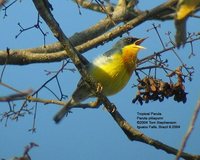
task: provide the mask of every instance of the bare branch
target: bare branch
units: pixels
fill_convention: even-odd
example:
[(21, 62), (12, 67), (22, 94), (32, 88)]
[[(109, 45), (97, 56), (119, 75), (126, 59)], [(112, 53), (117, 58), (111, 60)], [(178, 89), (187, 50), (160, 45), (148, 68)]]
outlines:
[(13, 91), (19, 93), (23, 93), (21, 91), (7, 84), (2, 82), (3, 81), (0, 81), (0, 85), (1, 85)]
[[(176, 3), (176, 0), (170, 0), (165, 3), (158, 6), (153, 9), (146, 12), (138, 12), (139, 15), (135, 14), (131, 15), (125, 15), (129, 12), (123, 12), (120, 10), (116, 10), (113, 12), (112, 21), (109, 17), (104, 19), (98, 23), (87, 30), (76, 34), (69, 39), (79, 52), (79, 53), (83, 53), (87, 51), (92, 48), (96, 47), (121, 35), (132, 29), (136, 26), (142, 23), (147, 20), (150, 20), (156, 16), (160, 15)], [(31, 49), (23, 50), (10, 50), (11, 55), (8, 59), (7, 64), (16, 64), (21, 65), (33, 63), (40, 63), (53, 62), (60, 61), (67, 58), (67, 54), (61, 50), (63, 50), (63, 48), (59, 43), (55, 43), (50, 45), (46, 45), (46, 48), (40, 47)], [(114, 26), (113, 21), (117, 24), (124, 20), (124, 16), (131, 20), (125, 24), (121, 26), (115, 27), (111, 32), (104, 33)], [(4, 64), (7, 57), (6, 51), (0, 51), (0, 65)], [(53, 52), (55, 54), (49, 54)]]
[(31, 157), (29, 153), (32, 149), (32, 148), (37, 147), (39, 147), (39, 145), (33, 142), (29, 142), (31, 143), (25, 147), (23, 154), (21, 157), (14, 157), (10, 159), (13, 160), (31, 160)]
[(200, 98), (197, 103), (197, 105), (195, 109), (192, 117), (191, 122), (188, 128), (187, 132), (184, 137), (180, 148), (176, 156), (176, 160), (177, 160), (182, 156), (180, 156), (183, 151), (190, 136), (195, 125), (196, 120), (198, 116), (200, 109)]
[(66, 103), (65, 102), (56, 100), (49, 99), (37, 98), (36, 98), (32, 96), (28, 96), (26, 97), (25, 97), (27, 101), (35, 102), (39, 102), (45, 104), (56, 104), (62, 106)]
[[(52, 31), (56, 37), (60, 42), (63, 46), (63, 47), (78, 69), (84, 79), (88, 83), (91, 88), (91, 89), (95, 91), (98, 85), (96, 84), (92, 78), (88, 75), (86, 69), (85, 71), (85, 67), (79, 58), (79, 55), (78, 55), (76, 50), (72, 47), (70, 42), (69, 40), (62, 31), (55, 19), (54, 19), (52, 14), (45, 8), (44, 2), (37, 0), (33, 0), (33, 1), (41, 16), (45, 21)], [(143, 142), (153, 146), (157, 148), (162, 149), (168, 153), (175, 154), (179, 151), (158, 141), (154, 140), (135, 129), (123, 118), (117, 110), (115, 106), (109, 102), (109, 101), (105, 96), (100, 93), (97, 93), (97, 96), (102, 102), (111, 115), (130, 140), (135, 140)], [(181, 156), (186, 159), (194, 159), (198, 157), (200, 156), (194, 156), (186, 153), (182, 153)]]
[(116, 6), (110, 4), (110, 3), (106, 5), (102, 6), (96, 3), (91, 2), (93, 1), (90, 2), (86, 0), (71, 0), (75, 2), (76, 2), (76, 3), (84, 8), (89, 9), (93, 11), (99, 12), (102, 13), (107, 13), (105, 14), (110, 13), (113, 11), (114, 11), (114, 7)]
[[(66, 51), (73, 62), (78, 69), (85, 81), (88, 82), (91, 87), (92, 91), (93, 89), (95, 93), (98, 86), (97, 82), (96, 84), (92, 77), (89, 76), (85, 68), (84, 63), (80, 60), (84, 58), (79, 58), (81, 57), (72, 45), (68, 38), (65, 35), (61, 29), (51, 13), (52, 12), (48, 12), (48, 11), (45, 7), (44, 3), (37, 0), (33, 0), (33, 1), (41, 16), (45, 21), (49, 27), (52, 31), (55, 36), (60, 42), (65, 50)], [(97, 96), (103, 101), (105, 106), (113, 108), (111, 104), (107, 98), (101, 93), (97, 93)]]
[(0, 102), (7, 102), (12, 101), (25, 99), (25, 97), (26, 97), (32, 93), (34, 91), (30, 90), (26, 90), (28, 91), (21, 91), (21, 93), (18, 93), (3, 97), (0, 97)]
[(4, 17), (5, 19), (8, 15), (7, 14), (7, 9), (17, 2), (19, 0), (13, 0), (13, 2), (12, 2), (6, 6), (5, 4), (9, 2), (9, 0), (1, 0), (0, 3), (1, 1), (0, 6), (0, 10), (3, 6), (5, 8), (1, 9), (4, 11)]

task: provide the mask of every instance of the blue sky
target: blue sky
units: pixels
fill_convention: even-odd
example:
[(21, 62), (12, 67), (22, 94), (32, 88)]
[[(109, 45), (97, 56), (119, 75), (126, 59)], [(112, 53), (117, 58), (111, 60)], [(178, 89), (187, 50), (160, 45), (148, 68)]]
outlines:
[[(39, 104), (37, 114), (36, 124), (37, 130), (35, 134), (27, 131), (32, 127), (33, 115), (27, 115), (16, 122), (9, 121), (7, 127), (4, 126), (4, 122), (0, 123), (0, 158), (8, 158), (22, 154), (24, 147), (32, 141), (38, 144), (39, 148), (34, 148), (30, 153), (32, 159), (57, 159), (61, 160), (68, 159), (90, 160), (97, 159), (113, 159), (117, 160), (126, 159), (146, 160), (147, 159), (160, 159), (171, 160), (175, 157), (145, 144), (136, 141), (130, 142), (108, 113), (102, 107), (96, 110), (90, 110), (74, 109), (73, 112), (58, 125), (53, 122), (52, 118), (59, 108), (57, 105), (47, 105)], [(166, 121), (174, 121), (181, 126), (179, 129), (142, 129), (140, 131), (149, 136), (178, 149), (187, 129), (196, 104), (199, 97), (199, 81), (200, 77), (199, 64), (199, 41), (194, 43), (195, 58), (187, 59), (190, 52), (190, 47), (188, 46), (177, 51), (189, 67), (194, 65), (195, 71), (192, 82), (186, 81), (186, 92), (189, 92), (187, 103), (184, 104), (175, 102), (171, 99), (165, 101), (161, 103), (157, 102), (151, 102), (142, 106), (131, 103), (137, 89), (131, 87), (136, 80), (134, 74), (125, 89), (118, 94), (108, 98), (117, 106), (119, 111), (124, 117), (133, 127), (137, 127), (137, 112), (160, 112)], [(0, 22), (1, 30), (0, 49), (3, 50), (7, 47), (12, 49), (36, 47), (43, 45), (43, 38), (39, 30), (34, 29), (23, 33), (15, 40), (15, 36), (19, 33), (18, 21), (23, 27), (28, 27), (34, 24), (37, 18), (37, 13), (31, 1), (24, 1), (17, 3), (7, 10), (8, 17), (3, 20), (3, 11), (0, 12)], [(35, 90), (51, 77), (45, 75), (44, 70), (58, 70), (62, 63), (52, 63), (50, 64), (38, 64), (23, 66), (7, 66), (4, 75), (3, 81), (21, 90), (23, 90), (31, 88)], [(78, 15), (78, 9), (76, 5), (70, 1), (66, 1), (62, 0), (54, 4), (54, 13), (60, 25), (68, 37), (77, 32), (81, 31), (98, 22), (104, 15), (81, 9), (82, 15)], [(157, 36), (154, 31), (146, 32), (147, 29), (152, 28), (152, 23), (161, 24), (159, 31), (164, 41), (167, 42), (166, 32), (171, 31), (173, 35), (175, 32), (173, 21), (166, 22), (154, 21), (149, 21), (133, 29), (130, 34), (137, 37), (150, 37), (142, 44), (148, 49), (141, 51), (140, 58), (163, 49)], [(65, 72), (59, 76), (59, 78), (64, 93), (70, 96), (75, 88), (80, 76), (78, 72)], [(200, 143), (199, 139), (200, 131), (199, 127), (200, 123), (200, 118), (198, 118), (196, 125), (186, 147), (186, 152), (196, 154), (200, 153), (199, 147)], [(109, 49), (118, 39), (97, 48), (91, 50), (83, 54), (90, 60)], [(188, 22), (188, 31), (199, 31), (200, 20), (191, 18)], [(168, 58), (171, 66), (177, 67), (180, 64), (171, 51), (163, 56)], [(55, 42), (56, 40), (43, 21), (42, 28), (49, 33), (46, 39), (47, 44)], [(163, 1), (148, 2), (142, 1), (138, 8), (142, 9), (154, 6)], [(7, 88), (0, 86), (0, 96), (11, 93)], [(38, 95), (49, 99), (53, 96), (44, 90)], [(0, 112), (6, 111), (8, 106), (6, 103), (0, 103)], [(58, 90), (55, 80), (48, 85), (54, 90)], [(164, 78), (163, 73), (159, 73), (160, 78)], [(75, 67), (70, 64), (69, 68)], [(2, 66), (0, 66), (0, 71), (2, 70)], [(34, 105), (30, 103), (30, 107)]]

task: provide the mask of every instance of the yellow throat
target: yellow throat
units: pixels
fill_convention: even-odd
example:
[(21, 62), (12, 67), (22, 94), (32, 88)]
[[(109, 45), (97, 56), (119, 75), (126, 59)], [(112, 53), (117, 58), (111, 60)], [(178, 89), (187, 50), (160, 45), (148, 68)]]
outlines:
[(137, 55), (140, 49), (144, 48), (144, 47), (134, 44), (130, 44), (132, 45), (127, 45), (121, 49), (118, 50), (110, 56), (102, 55), (95, 60), (92, 64), (92, 66), (89, 71), (90, 73), (94, 78), (97, 82), (100, 82), (103, 88), (103, 93), (107, 96), (113, 95), (115, 94), (124, 88), (128, 82), (132, 74), (136, 67), (137, 59)]

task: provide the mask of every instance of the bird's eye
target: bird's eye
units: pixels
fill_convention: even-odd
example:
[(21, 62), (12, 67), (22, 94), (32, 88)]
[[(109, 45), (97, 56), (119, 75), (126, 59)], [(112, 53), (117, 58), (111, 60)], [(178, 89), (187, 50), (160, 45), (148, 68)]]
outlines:
[(129, 44), (133, 42), (133, 39), (132, 38), (128, 38), (127, 41)]

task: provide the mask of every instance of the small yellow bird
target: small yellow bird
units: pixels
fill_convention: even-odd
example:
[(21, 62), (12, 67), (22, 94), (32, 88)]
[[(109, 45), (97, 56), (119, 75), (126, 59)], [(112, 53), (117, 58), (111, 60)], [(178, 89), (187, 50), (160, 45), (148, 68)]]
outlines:
[[(101, 55), (96, 58), (93, 62), (86, 65), (89, 73), (95, 80), (97, 82), (101, 84), (102, 88), (102, 93), (106, 96), (110, 96), (115, 94), (122, 90), (125, 87), (129, 80), (132, 74), (136, 67), (137, 61), (137, 55), (140, 49), (144, 49), (145, 48), (139, 45), (147, 38), (137, 39), (139, 38), (127, 37), (118, 41), (113, 47), (113, 48)], [(76, 89), (72, 95), (71, 99), (67, 102), (63, 108), (55, 115), (54, 120), (57, 123), (61, 122), (60, 121), (65, 115), (69, 110), (70, 106), (78, 105), (81, 102), (91, 97), (95, 96), (93, 92), (89, 89), (87, 85), (83, 79), (81, 79), (78, 84)]]
[(189, 16), (195, 11), (200, 4), (200, 0), (179, 0), (177, 6), (176, 14), (175, 19), (176, 33), (175, 40), (176, 38), (176, 43), (178, 48), (182, 45), (184, 45), (186, 41), (186, 21)]

